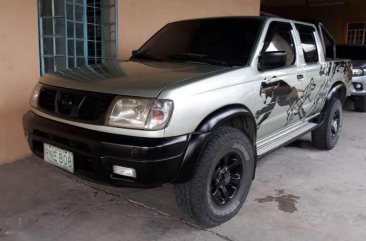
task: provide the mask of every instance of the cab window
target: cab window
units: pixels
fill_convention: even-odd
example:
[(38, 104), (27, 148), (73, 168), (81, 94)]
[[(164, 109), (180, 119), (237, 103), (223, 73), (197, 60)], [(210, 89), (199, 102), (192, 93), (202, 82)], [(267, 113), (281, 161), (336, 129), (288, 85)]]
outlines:
[(285, 51), (287, 55), (286, 66), (294, 65), (296, 58), (295, 50), (295, 46), (291, 31), (292, 27), (290, 23), (279, 22), (275, 21), (270, 24), (265, 40), (264, 46), (263, 48), (263, 52)]
[(325, 28), (326, 27), (322, 26), (321, 29), (323, 37), (324, 42), (325, 54), (327, 60), (332, 60), (336, 58), (335, 49), (335, 42), (333, 38), (330, 34)]
[(296, 24), (296, 27), (299, 33), (302, 49), (304, 54), (304, 58), (306, 63), (317, 63), (319, 60), (319, 56), (315, 35), (315, 28), (310, 26), (298, 24)]

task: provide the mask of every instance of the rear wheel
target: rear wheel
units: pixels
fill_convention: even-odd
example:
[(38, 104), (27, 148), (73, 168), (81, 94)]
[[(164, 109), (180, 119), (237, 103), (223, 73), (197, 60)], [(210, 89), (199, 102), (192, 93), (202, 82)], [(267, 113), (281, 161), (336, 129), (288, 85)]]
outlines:
[(354, 107), (355, 111), (360, 112), (366, 112), (366, 96), (357, 96), (354, 103)]
[(326, 112), (324, 121), (317, 129), (312, 132), (312, 141), (314, 146), (319, 149), (326, 150), (330, 150), (334, 148), (338, 141), (342, 126), (343, 118), (342, 105), (340, 100), (336, 98), (332, 99)]
[(178, 205), (184, 213), (195, 220), (201, 225), (207, 227), (213, 227), (221, 224), (232, 218), (241, 208), (246, 198), (250, 188), (252, 180), (254, 168), (254, 159), (252, 146), (247, 136), (237, 129), (229, 127), (222, 127), (217, 129), (212, 133), (212, 137), (203, 151), (192, 179), (184, 184), (175, 184), (175, 192)]

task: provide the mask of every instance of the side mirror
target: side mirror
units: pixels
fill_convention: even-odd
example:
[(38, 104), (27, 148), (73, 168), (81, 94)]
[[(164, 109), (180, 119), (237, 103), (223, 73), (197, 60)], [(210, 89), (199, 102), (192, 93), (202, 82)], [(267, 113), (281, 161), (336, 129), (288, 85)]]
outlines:
[(260, 57), (258, 66), (261, 71), (267, 70), (274, 69), (286, 66), (287, 62), (287, 55), (286, 51), (272, 51), (270, 52), (263, 52)]

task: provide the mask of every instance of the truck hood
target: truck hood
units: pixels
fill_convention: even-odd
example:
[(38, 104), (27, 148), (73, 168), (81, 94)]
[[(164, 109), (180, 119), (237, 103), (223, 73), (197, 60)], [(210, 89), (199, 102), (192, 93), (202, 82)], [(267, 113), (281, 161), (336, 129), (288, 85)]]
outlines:
[(47, 85), (73, 89), (121, 95), (135, 96), (155, 98), (167, 87), (183, 81), (208, 77), (208, 76), (232, 70), (230, 67), (191, 63), (161, 62), (155, 62), (149, 61), (141, 62), (125, 61), (127, 62), (112, 63), (97, 65), (93, 65), (69, 69), (46, 75), (41, 78), (40, 82)]

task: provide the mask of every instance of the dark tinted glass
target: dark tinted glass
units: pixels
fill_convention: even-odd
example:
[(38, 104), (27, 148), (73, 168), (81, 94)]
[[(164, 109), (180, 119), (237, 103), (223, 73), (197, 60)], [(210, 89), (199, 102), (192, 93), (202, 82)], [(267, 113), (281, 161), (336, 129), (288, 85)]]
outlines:
[(44, 16), (52, 16), (52, 1), (41, 1), (41, 15)]
[(292, 27), (289, 23), (277, 22), (272, 22), (269, 27), (265, 40), (264, 46), (263, 49), (264, 52), (270, 52), (285, 51), (287, 55), (287, 58), (286, 65), (289, 66), (294, 64), (296, 59), (295, 48), (293, 38), (291, 33)]
[(316, 41), (314, 33), (315, 29), (311, 27), (297, 24), (296, 26), (298, 30), (300, 37), (302, 47), (304, 54), (304, 58), (306, 63), (314, 63), (318, 62), (319, 59), (318, 54), (318, 50), (316, 45)]
[(161, 59), (167, 59), (171, 56), (185, 54), (192, 56), (197, 56), (213, 60), (223, 61), (229, 64), (236, 65), (245, 65), (247, 64), (255, 43), (263, 21), (259, 19), (231, 18), (233, 19), (214, 19), (192, 20), (173, 23), (167, 25), (143, 46), (138, 52)]
[(333, 39), (331, 39), (328, 33), (323, 29), (322, 30), (322, 31), (324, 42), (326, 54), (326, 58), (329, 59), (333, 59), (335, 58), (334, 53), (334, 43)]
[[(55, 0), (54, 3), (54, 16), (64, 17), (65, 15), (65, 1), (63, 0)], [(47, 2), (47, 1), (43, 1), (43, 2)], [(48, 2), (52, 2), (50, 1), (48, 1)]]

